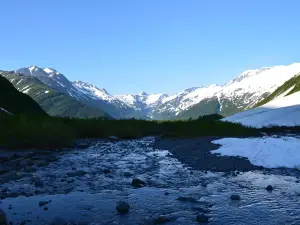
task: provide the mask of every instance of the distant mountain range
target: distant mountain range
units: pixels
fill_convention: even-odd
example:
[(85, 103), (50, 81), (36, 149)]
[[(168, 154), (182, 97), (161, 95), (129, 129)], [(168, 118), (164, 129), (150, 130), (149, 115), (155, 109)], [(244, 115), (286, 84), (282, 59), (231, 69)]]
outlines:
[(294, 76), (300, 72), (300, 63), (295, 63), (287, 66), (277, 66), (245, 71), (237, 77), (224, 85), (211, 85), (207, 87), (192, 87), (185, 90), (174, 95), (169, 95), (164, 93), (158, 94), (148, 94), (144, 92), (137, 94), (113, 95), (104, 89), (81, 81), (70, 81), (64, 75), (53, 69), (49, 68), (41, 68), (34, 66), (18, 69), (14, 71), (0, 71), (0, 74), (5, 77), (20, 91), (32, 97), (35, 101), (39, 103), (48, 114), (58, 116), (85, 117), (110, 116), (114, 118), (130, 118), (132, 117), (144, 119), (176, 119), (196, 118), (203, 115), (218, 113), (224, 116), (229, 116), (235, 113), (240, 112), (253, 107), (263, 100), (267, 98), (279, 87)]

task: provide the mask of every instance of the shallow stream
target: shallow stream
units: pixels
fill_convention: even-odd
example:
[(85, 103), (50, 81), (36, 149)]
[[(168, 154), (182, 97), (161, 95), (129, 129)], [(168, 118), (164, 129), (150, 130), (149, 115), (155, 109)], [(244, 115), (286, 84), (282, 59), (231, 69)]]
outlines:
[[(13, 175), (14, 179), (7, 179), (7, 174), (0, 175), (1, 180), (0, 187), (2, 195), (1, 207), (7, 214), (9, 220), (14, 224), (83, 224), (157, 224), (161, 219), (168, 220), (167, 224), (198, 224), (195, 217), (199, 214), (206, 214), (209, 218), (209, 224), (224, 224), (228, 225), (245, 224), (273, 224), (300, 224), (300, 172), (295, 171), (287, 172), (274, 172), (256, 171), (232, 173), (216, 173), (194, 170), (185, 166), (176, 159), (166, 150), (154, 148), (154, 138), (143, 138), (145, 139), (113, 142), (101, 139), (88, 148), (54, 153), (21, 158), (16, 160), (33, 162), (20, 167)], [(116, 210), (117, 201), (127, 201), (131, 207), (128, 214), (120, 215)], [(131, 185), (132, 178), (138, 178), (146, 183), (145, 187), (136, 188)], [(239, 201), (234, 201), (229, 198), (233, 194), (239, 194), (241, 198)], [(39, 207), (39, 201), (51, 201), (47, 204)], [(273, 185), (274, 191), (265, 190), (267, 185)]]

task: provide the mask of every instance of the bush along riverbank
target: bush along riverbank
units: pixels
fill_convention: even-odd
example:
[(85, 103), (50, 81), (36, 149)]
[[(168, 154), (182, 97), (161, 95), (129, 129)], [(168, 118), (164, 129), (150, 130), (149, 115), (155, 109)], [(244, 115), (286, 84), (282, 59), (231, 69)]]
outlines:
[(0, 147), (8, 149), (44, 149), (67, 148), (72, 147), (73, 142), (77, 139), (90, 138), (107, 138), (111, 136), (115, 136), (124, 139), (140, 138), (146, 136), (159, 136), (181, 138), (208, 136), (259, 136), (261, 132), (257, 129), (244, 127), (243, 125), (216, 120), (212, 117), (201, 117), (195, 120), (179, 121), (151, 121), (131, 119), (117, 120), (112, 120), (100, 118), (90, 119), (81, 119), (46, 117), (44, 116), (36, 117), (0, 114)]

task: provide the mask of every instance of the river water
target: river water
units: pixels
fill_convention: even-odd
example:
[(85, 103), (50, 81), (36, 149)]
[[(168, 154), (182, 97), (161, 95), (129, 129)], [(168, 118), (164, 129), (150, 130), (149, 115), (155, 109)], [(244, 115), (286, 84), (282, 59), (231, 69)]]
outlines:
[[(1, 207), (7, 214), (9, 220), (14, 224), (20, 223), (41, 225), (46, 224), (147, 224), (155, 224), (156, 219), (162, 216), (170, 221), (165, 224), (198, 224), (195, 217), (199, 214), (206, 214), (209, 218), (209, 224), (225, 224), (229, 225), (244, 224), (273, 224), (300, 224), (300, 186), (299, 181), (300, 173), (296, 171), (288, 172), (277, 172), (253, 171), (234, 174), (199, 171), (187, 167), (171, 156), (167, 150), (154, 148), (154, 137), (137, 140), (111, 142), (106, 140), (99, 140), (87, 149), (78, 149), (56, 153), (57, 159), (48, 164), (41, 166), (36, 166), (34, 171), (21, 171), (20, 179), (13, 179), (1, 183), (1, 189), (8, 194), (1, 202)], [(116, 205), (118, 201), (125, 201), (129, 203), (130, 209), (129, 213), (124, 215), (117, 214)], [(146, 183), (145, 187), (136, 188), (131, 185), (132, 178), (139, 178)], [(241, 198), (239, 201), (234, 201), (229, 198), (233, 194), (239, 194)], [(51, 201), (43, 207), (39, 206), (39, 201)], [(266, 185), (272, 185), (275, 189), (270, 192), (266, 190)], [(37, 179), (42, 184), (36, 183)]]

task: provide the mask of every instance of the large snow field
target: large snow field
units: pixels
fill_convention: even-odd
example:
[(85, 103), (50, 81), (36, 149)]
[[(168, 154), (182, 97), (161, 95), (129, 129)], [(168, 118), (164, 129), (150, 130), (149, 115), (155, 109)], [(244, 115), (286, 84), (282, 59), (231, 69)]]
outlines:
[(226, 138), (213, 141), (212, 143), (219, 144), (222, 146), (217, 150), (212, 151), (212, 153), (218, 153), (221, 155), (234, 156), (247, 157), (252, 164), (258, 166), (262, 166), (266, 168), (280, 168), (278, 167), (295, 168), (300, 169), (300, 139), (293, 137), (282, 137), (278, 138), (274, 137), (266, 137), (262, 138)]
[(295, 93), (288, 96), (281, 96), (260, 107), (242, 112), (226, 118), (222, 120), (236, 123), (240, 123), (247, 126), (256, 127), (261, 128), (259, 127), (278, 126), (293, 126), (300, 125), (300, 92)]

